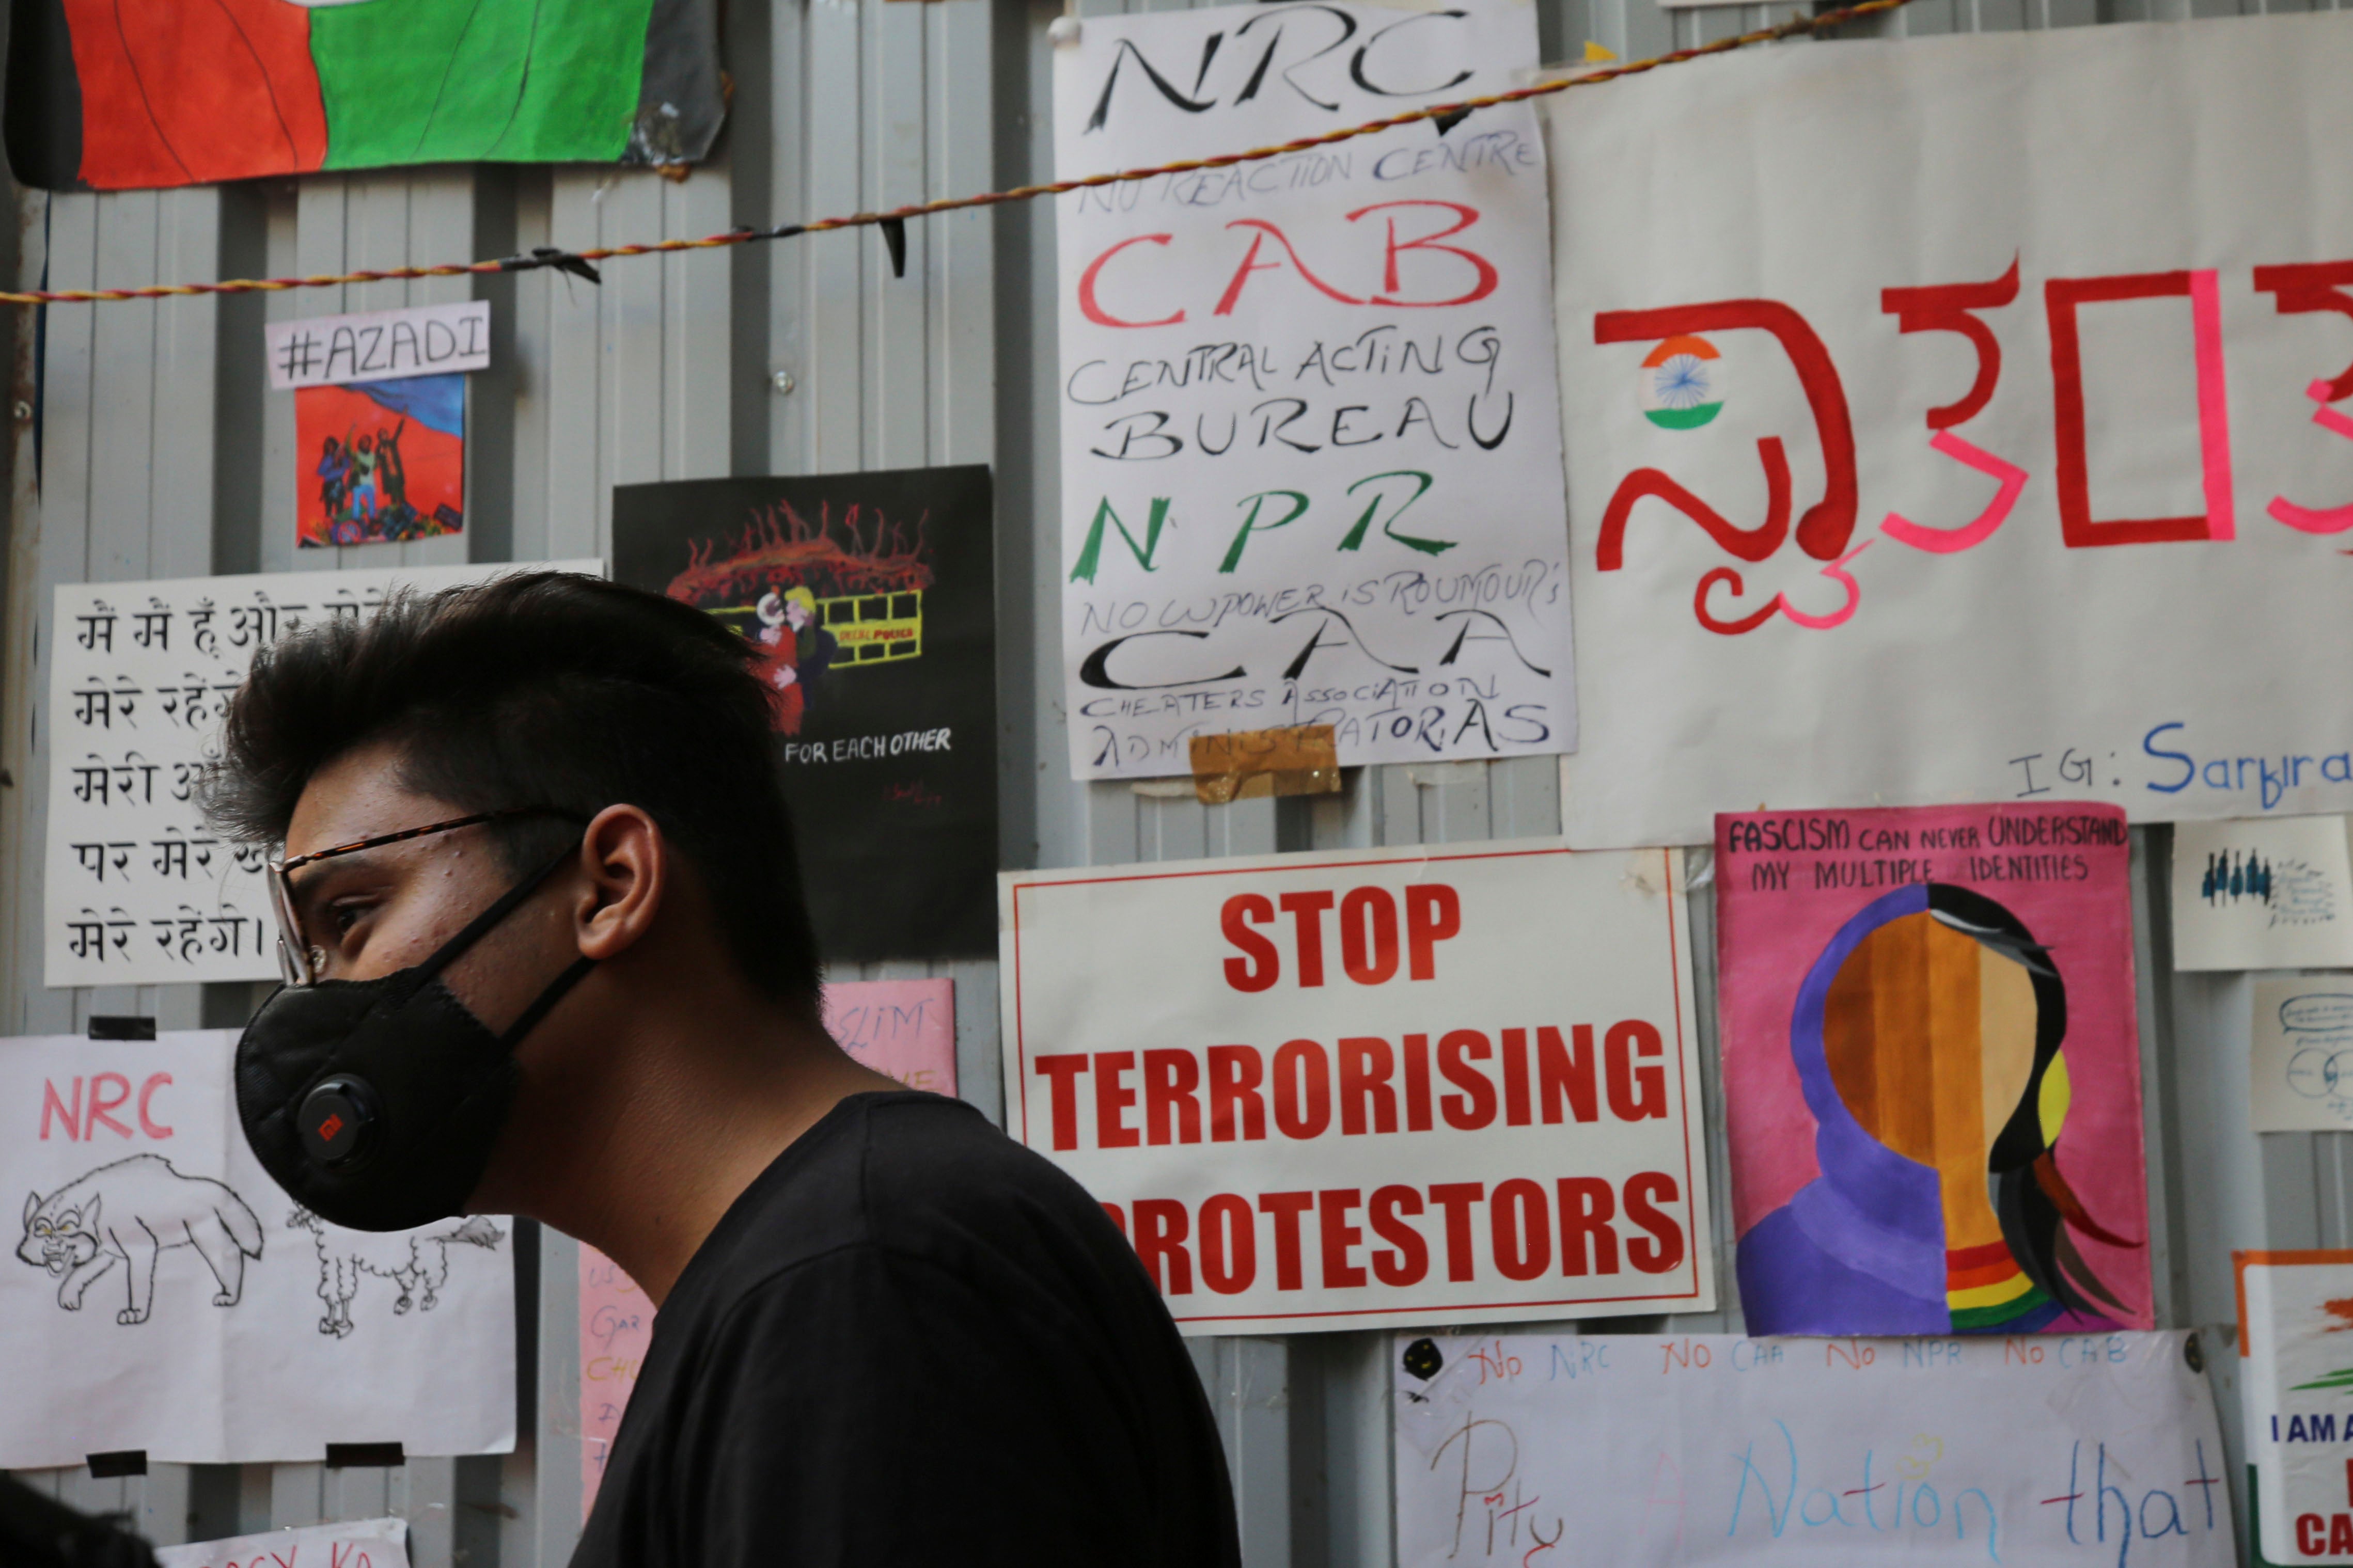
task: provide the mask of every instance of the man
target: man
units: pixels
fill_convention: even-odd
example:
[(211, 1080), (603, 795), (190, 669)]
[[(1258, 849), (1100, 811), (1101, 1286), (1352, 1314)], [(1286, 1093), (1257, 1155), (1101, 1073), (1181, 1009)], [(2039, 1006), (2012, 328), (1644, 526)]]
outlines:
[(886, 1564), (947, 1560), (1055, 1564), (1235, 1564), (1239, 1559), (1227, 1473), (1205, 1399), (1164, 1307), (1115, 1228), (1082, 1190), (958, 1101), (903, 1090), (849, 1058), (818, 1023), (818, 977), (754, 646), (690, 606), (590, 578), (541, 572), (389, 604), (375, 620), (314, 626), (260, 655), (232, 705), (207, 805), (231, 832), (285, 847), (276, 869), (291, 983), (263, 1005), (238, 1047), (238, 1107), (258, 1155), (297, 1198), (332, 1222), (396, 1229), (463, 1210), (532, 1215), (606, 1251), (661, 1310), (575, 1564)]

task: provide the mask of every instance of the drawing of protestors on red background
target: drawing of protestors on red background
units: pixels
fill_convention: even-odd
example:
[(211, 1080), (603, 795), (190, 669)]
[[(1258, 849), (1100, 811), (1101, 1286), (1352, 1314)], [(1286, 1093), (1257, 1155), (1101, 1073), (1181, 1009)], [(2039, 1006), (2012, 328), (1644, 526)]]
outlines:
[(297, 542), (307, 548), (411, 541), (460, 532), (463, 527), (465, 376), (450, 374), (342, 385), (303, 387), (295, 392), (298, 449), (321, 455), (297, 487)]

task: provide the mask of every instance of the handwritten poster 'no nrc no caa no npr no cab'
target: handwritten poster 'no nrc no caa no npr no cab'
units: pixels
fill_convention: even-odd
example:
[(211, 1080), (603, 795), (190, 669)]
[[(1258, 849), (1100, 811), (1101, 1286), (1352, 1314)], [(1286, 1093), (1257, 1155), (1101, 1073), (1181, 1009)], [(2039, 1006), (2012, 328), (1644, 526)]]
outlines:
[(1113, 1213), (1188, 1335), (1711, 1310), (1715, 1300), (1698, 1066), (1679, 852), (1571, 854), (1556, 841), (1473, 847), (1302, 855), (1000, 877), (1002, 1004), (1009, 1131), (1064, 1167)]
[(2353, 70), (2353, 27), (2328, 15), (1884, 42), (1747, 54), (1549, 100), (1577, 620), (1587, 668), (1578, 754), (1565, 765), (1565, 834), (1580, 846), (1705, 841), (1714, 810), (2063, 797), (2121, 803), (2138, 820), (2348, 810), (2353, 797), (2353, 620), (2343, 610), (2353, 571), (2353, 210), (2334, 104)]
[[(368, 616), (402, 584), (425, 592), (497, 575), (512, 567), (472, 565), (58, 585), (50, 624), (49, 742), (44, 952), (45, 984), (52, 987), (263, 980), (279, 975), (261, 847), (223, 842), (204, 821), (194, 790), (204, 765), (217, 755), (221, 717), (257, 650), (302, 625), (330, 617)], [(599, 561), (549, 563), (553, 568), (603, 574)]]
[(1393, 1344), (1398, 1563), (1405, 1568), (1748, 1565), (1757, 1568), (1875, 1568), (1894, 1562), (2068, 1568), (2227, 1568), (2236, 1560), (2227, 1468), (2203, 1361), (2212, 1343), (2187, 1332), (2114, 1332), (2045, 1339), (1744, 1339), (1733, 1336), (1421, 1338), (1400, 1332)]
[[(1444, 128), (1431, 121), (1261, 162), (1073, 193), (1058, 205), (1065, 653), (1073, 773), (1082, 779), (1185, 773), (1190, 735), (1330, 722), (1343, 764), (1557, 752), (1577, 742), (1543, 153), (1532, 111), (1514, 104)], [(1340, 4), (1090, 16), (1055, 59), (1056, 172), (1066, 178), (1266, 144), (1514, 86), (1537, 58), (1534, 6), (1478, 0), (1446, 8)]]

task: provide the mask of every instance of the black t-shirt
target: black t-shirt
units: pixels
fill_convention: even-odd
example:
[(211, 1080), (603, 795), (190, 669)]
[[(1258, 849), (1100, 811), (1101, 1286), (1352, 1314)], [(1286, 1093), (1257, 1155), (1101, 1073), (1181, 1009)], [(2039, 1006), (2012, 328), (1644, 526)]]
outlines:
[(691, 1259), (662, 1309), (572, 1568), (804, 1568), (954, 1563), (1228, 1568), (1240, 1561), (1230, 1489), (1220, 1444), (1194, 1367), (1148, 1278), (1105, 1214), (1073, 1181), (958, 1101), (912, 1092), (850, 1096), (789, 1147), (738, 1199)]

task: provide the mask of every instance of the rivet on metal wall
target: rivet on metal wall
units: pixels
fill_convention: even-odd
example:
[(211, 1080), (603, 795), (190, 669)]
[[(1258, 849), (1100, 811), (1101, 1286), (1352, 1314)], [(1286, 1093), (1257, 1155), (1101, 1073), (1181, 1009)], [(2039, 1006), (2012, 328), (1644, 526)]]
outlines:
[(796, 388), (797, 383), (791, 373), (787, 369), (778, 368), (772, 373), (772, 383), (778, 395), (790, 395)]
[(33, 416), (34, 411), (30, 401), (19, 399), (13, 404), (13, 414), (16, 421), (21, 423), (29, 421)]

